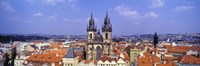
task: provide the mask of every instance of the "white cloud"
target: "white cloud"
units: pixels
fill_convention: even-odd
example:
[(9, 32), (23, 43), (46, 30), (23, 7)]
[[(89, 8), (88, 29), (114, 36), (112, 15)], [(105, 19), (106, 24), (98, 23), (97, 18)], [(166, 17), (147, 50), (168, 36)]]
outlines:
[(68, 0), (69, 3), (77, 2), (79, 0)]
[(130, 8), (123, 5), (118, 5), (120, 6), (115, 7), (115, 9), (119, 14), (124, 16), (137, 18), (141, 18), (141, 17), (138, 11), (133, 9), (130, 9)]
[(13, 7), (11, 6), (12, 5), (4, 1), (0, 1), (0, 5), (3, 9), (4, 10), (10, 12), (14, 12), (15, 11)]
[(34, 16), (43, 16), (43, 13), (39, 12), (38, 12), (34, 14), (32, 15)]
[(195, 8), (194, 6), (188, 5), (183, 5), (181, 6), (177, 6), (174, 10), (174, 11), (178, 11), (189, 10)]
[(66, 3), (66, 5), (72, 8), (76, 7), (76, 2), (77, 4), (78, 0), (42, 0), (47, 4), (52, 5), (56, 5), (62, 3)]
[(44, 0), (47, 4), (56, 5), (57, 3), (61, 3), (66, 1), (64, 0)]
[(157, 18), (158, 16), (156, 13), (152, 12), (147, 12), (147, 14), (146, 12), (144, 16), (147, 17), (153, 18)]
[(76, 2), (77, 4), (78, 0), (67, 0), (68, 6), (72, 8), (76, 7)]
[(137, 19), (151, 18), (157, 18), (158, 16), (159, 15), (154, 12), (150, 11), (143, 14), (139, 12), (135, 9), (132, 9), (123, 5), (118, 5), (120, 6), (116, 6), (115, 9), (118, 13), (120, 15), (132, 18)]
[(82, 22), (84, 20), (79, 19), (75, 19), (65, 18), (62, 20), (65, 22)]
[(48, 20), (49, 20), (53, 21), (56, 20), (56, 17), (54, 16), (48, 16)]
[(151, 0), (151, 4), (152, 3), (150, 7), (151, 8), (155, 8), (162, 7), (164, 4), (164, 0)]

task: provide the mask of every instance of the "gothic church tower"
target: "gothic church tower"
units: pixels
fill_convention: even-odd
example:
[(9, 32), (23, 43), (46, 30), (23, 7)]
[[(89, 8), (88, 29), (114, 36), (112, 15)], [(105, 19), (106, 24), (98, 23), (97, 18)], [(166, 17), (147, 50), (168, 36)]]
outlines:
[(96, 28), (93, 17), (92, 13), (91, 12), (91, 17), (89, 21), (89, 27), (88, 25), (87, 30), (88, 34), (87, 32), (88, 36), (88, 42), (93, 42), (93, 41), (95, 38), (95, 34), (97, 29)]
[(107, 13), (106, 12), (106, 17), (105, 17), (103, 26), (102, 27), (102, 36), (100, 30), (97, 31), (96, 26), (94, 22), (94, 19), (92, 13), (89, 21), (89, 26), (87, 26), (88, 41), (87, 42), (87, 59), (98, 60), (103, 56), (101, 55), (110, 55), (111, 48), (112, 38), (112, 26), (110, 22), (110, 18), (109, 18)]

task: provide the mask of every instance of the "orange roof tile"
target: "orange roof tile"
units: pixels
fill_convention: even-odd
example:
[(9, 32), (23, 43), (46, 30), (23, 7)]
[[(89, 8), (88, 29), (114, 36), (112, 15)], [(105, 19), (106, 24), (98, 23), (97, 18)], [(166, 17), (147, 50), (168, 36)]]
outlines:
[(36, 54), (32, 55), (28, 58), (25, 60), (30, 61), (35, 61), (48, 62), (52, 63), (53, 62), (59, 62), (63, 59), (60, 57), (58, 57), (54, 54)]
[(44, 54), (54, 54), (59, 56), (60, 57), (64, 57), (65, 53), (66, 55), (67, 50), (63, 49), (62, 50), (60, 49), (56, 50), (46, 50), (45, 49)]
[(192, 50), (199, 51), (200, 49), (199, 47), (193, 46), (171, 46), (167, 48), (169, 52), (180, 52), (184, 53), (190, 50)]
[(152, 66), (152, 62), (150, 60), (150, 55), (147, 51), (146, 53), (145, 51), (144, 56), (141, 56), (137, 58), (137, 62), (138, 66), (145, 66), (143, 65), (148, 66)]
[(189, 64), (200, 64), (200, 59), (195, 57), (191, 55), (187, 55), (183, 56), (183, 57), (180, 62), (180, 63)]
[(160, 62), (159, 56), (158, 58), (156, 55), (152, 55), (148, 52), (144, 52), (143, 56), (139, 56), (137, 59), (137, 62), (138, 66), (145, 66), (143, 65), (148, 66), (152, 66), (153, 63)]
[(163, 59), (168, 61), (172, 61), (174, 59), (171, 57), (165, 57), (164, 55)]
[(114, 58), (112, 58), (107, 55), (103, 55), (103, 58), (102, 56), (101, 61), (105, 62), (107, 59), (110, 63), (112, 61), (116, 61), (116, 59)]
[(78, 62), (80, 62), (84, 59), (83, 58), (82, 56), (78, 56)]
[(152, 61), (153, 63), (160, 62), (160, 58), (155, 55), (152, 56)]
[(120, 51), (118, 50), (113, 50), (113, 51), (115, 55), (120, 55)]
[(124, 58), (125, 60), (129, 60), (129, 56), (126, 51), (124, 53), (123, 51)]

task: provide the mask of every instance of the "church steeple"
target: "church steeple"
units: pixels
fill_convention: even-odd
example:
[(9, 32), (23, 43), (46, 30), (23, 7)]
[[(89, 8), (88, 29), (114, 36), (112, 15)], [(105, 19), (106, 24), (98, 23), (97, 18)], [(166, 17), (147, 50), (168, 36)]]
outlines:
[(90, 25), (94, 25), (94, 23), (93, 14), (91, 12), (91, 16), (89, 22)]
[(91, 16), (89, 20), (89, 25), (87, 29), (87, 31), (96, 31), (96, 28), (93, 17), (93, 14), (91, 12)]
[(110, 19), (108, 15), (108, 12), (106, 12), (106, 14), (104, 22), (105, 25), (110, 24)]
[(107, 31), (112, 32), (112, 25), (110, 23), (110, 19), (108, 15), (108, 12), (106, 12), (106, 17), (105, 15), (104, 23), (102, 27), (102, 32), (103, 32)]

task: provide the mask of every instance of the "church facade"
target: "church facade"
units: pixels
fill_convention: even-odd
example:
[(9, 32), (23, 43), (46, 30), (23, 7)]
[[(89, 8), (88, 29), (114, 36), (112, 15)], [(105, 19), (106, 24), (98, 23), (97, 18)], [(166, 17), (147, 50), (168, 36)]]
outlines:
[(101, 28), (102, 34), (101, 33), (99, 29), (97, 31), (97, 28), (95, 24), (95, 21), (92, 14), (91, 15), (89, 22), (89, 25), (87, 27), (87, 33), (88, 37), (87, 44), (87, 53), (86, 58), (89, 59), (94, 60), (98, 60), (100, 59), (102, 55), (110, 55), (110, 53), (112, 49), (111, 50), (112, 46), (111, 44), (112, 42), (112, 26), (110, 22), (110, 17), (109, 19), (108, 14), (107, 12), (104, 20), (104, 24), (102, 26), (102, 30)]

